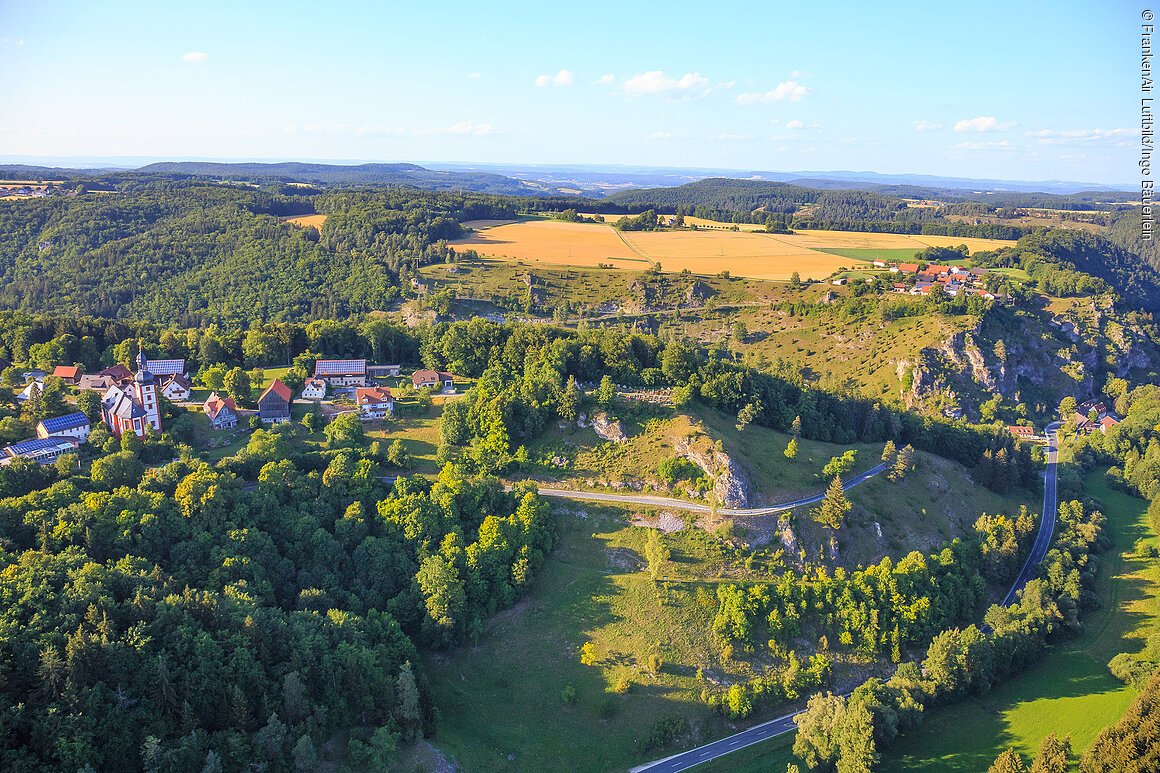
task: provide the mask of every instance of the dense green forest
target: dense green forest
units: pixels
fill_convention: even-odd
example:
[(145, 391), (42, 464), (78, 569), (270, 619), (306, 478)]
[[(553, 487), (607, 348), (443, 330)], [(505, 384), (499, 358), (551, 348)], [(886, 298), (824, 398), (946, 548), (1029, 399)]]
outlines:
[(380, 770), (399, 744), (435, 727), (416, 647), (444, 647), (478, 633), (484, 617), (510, 604), (534, 577), (552, 543), (548, 507), (532, 492), (504, 493), (495, 482), (467, 480), (449, 468), (435, 482), (407, 477), (390, 486), (380, 482), (378, 462), (362, 448), (335, 443), (325, 451), (295, 456), (286, 452), (294, 424), (254, 433), (243, 454), (214, 468), (188, 457), (149, 470), (122, 463), (143, 453), (131, 442), (81, 476), (60, 464), (57, 483), (23, 496), (0, 500), (0, 667), (5, 708), (0, 718), (0, 766), (7, 770), (118, 769), (176, 770), (304, 767), (336, 730), (348, 731), (350, 760)]

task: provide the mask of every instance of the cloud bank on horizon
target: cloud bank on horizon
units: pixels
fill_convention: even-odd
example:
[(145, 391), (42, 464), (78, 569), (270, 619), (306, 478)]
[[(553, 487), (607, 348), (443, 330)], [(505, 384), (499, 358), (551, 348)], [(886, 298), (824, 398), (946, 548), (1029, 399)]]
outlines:
[[(662, 15), (624, 6), (614, 16), (527, 5), (501, 15), (457, 1), (437, 11), (416, 6), (369, 8), (345, 1), (327, 9), (284, 2), (277, 11), (213, 2), (195, 7), (163, 7), (143, 2), (64, 2), (48, 10), (36, 4), (0, 0), (0, 67), (8, 76), (0, 97), (0, 144), (10, 155), (372, 159), (462, 162), (621, 164), (752, 169), (874, 169), (880, 172), (1019, 179), (1069, 179), (1119, 183), (1136, 177), (1138, 63), (1132, 47), (1136, 18), (1087, 4), (1059, 3), (1049, 16), (999, 3), (980, 3), (970, 12), (906, 3), (889, 13), (834, 4), (801, 8), (762, 23), (698, 24), (703, 8), (679, 3)], [(1068, 92), (1084, 99), (1064, 99), (1052, 82), (1036, 40), (1068, 52)]]

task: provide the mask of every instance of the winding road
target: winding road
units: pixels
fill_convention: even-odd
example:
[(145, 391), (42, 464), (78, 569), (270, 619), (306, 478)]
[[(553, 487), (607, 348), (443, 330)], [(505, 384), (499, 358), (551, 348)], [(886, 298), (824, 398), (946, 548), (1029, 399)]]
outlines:
[[(712, 508), (708, 505), (673, 498), (656, 496), (616, 494), (540, 487), (537, 492), (543, 496), (579, 500), (655, 506), (691, 512), (706, 513), (712, 512)], [(720, 515), (731, 516), (755, 516), (768, 515), (819, 502), (824, 498), (824, 492), (808, 497), (764, 507), (752, 508), (719, 508), (715, 511)], [(843, 490), (848, 490), (883, 472), (886, 468), (886, 463), (881, 463), (843, 482)]]
[[(795, 731), (794, 719), (798, 711), (756, 725), (738, 733), (672, 756), (633, 768), (631, 773), (676, 773), (772, 738)], [(1046, 427), (1047, 443), (1046, 470), (1044, 476), (1043, 511), (1037, 535), (1029, 555), (1002, 603), (1006, 605), (1012, 604), (1017, 594), (1035, 574), (1038, 564), (1044, 559), (1051, 544), (1057, 513), (1057, 433), (1060, 423), (1056, 422)], [(798, 503), (804, 504), (820, 500), (821, 495)]]

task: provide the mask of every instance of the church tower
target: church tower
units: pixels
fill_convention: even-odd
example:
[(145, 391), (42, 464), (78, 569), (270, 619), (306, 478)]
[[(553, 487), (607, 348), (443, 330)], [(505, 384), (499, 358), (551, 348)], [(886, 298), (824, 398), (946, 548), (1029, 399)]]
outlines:
[(159, 406), (157, 380), (148, 369), (148, 365), (144, 352), (140, 350), (137, 359), (137, 370), (133, 379), (133, 388), (136, 400), (144, 411), (147, 425), (158, 432), (162, 431)]

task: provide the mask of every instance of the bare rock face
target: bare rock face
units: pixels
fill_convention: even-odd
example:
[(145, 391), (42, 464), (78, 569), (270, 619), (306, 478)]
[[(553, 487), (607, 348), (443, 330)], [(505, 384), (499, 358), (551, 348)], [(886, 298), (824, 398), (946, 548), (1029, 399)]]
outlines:
[(732, 509), (749, 507), (751, 489), (748, 479), (735, 461), (724, 452), (709, 442), (707, 436), (678, 439), (674, 445), (676, 452), (696, 464), (714, 483), (714, 492), (718, 501), (722, 507)]
[(592, 415), (591, 419), (593, 428), (598, 437), (611, 442), (622, 443), (627, 440), (627, 436), (619, 419), (610, 416), (603, 411), (598, 411)]

